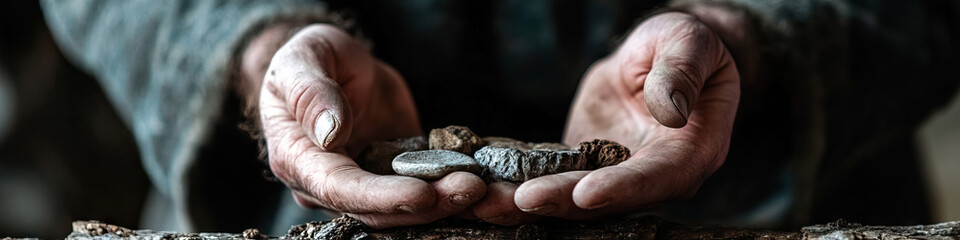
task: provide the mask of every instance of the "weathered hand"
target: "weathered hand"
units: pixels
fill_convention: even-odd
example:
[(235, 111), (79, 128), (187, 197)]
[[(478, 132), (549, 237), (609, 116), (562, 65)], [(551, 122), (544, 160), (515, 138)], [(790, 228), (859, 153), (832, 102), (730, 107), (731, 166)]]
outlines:
[[(267, 142), (270, 166), (275, 175), (291, 189), (298, 204), (309, 207), (322, 207), (344, 212), (375, 228), (426, 223), (460, 212), (485, 194), (485, 185), (476, 175), (461, 172), (455, 173), (430, 183), (412, 177), (376, 175), (360, 169), (350, 156), (356, 156), (362, 147), (373, 141), (391, 139), (422, 134), (412, 99), (402, 77), (392, 68), (374, 58), (364, 46), (344, 32), (329, 25), (318, 24), (304, 28), (277, 50), (265, 72), (259, 94), (259, 110), (264, 136)], [(250, 54), (245, 54), (244, 66), (251, 65), (255, 70), (256, 64), (246, 64)]]
[[(577, 171), (545, 176), (528, 181), (519, 186), (490, 187), (486, 198), (474, 208), (474, 214), (488, 221), (501, 224), (516, 224), (532, 219), (534, 215), (552, 216), (570, 219), (585, 219), (638, 209), (665, 201), (688, 198), (694, 195), (701, 183), (723, 163), (727, 153), (740, 93), (740, 78), (732, 58), (720, 38), (693, 16), (682, 13), (664, 13), (649, 19), (636, 28), (614, 54), (597, 62), (591, 67), (582, 81), (568, 120), (564, 142), (569, 145), (598, 138), (614, 140), (630, 148), (633, 154), (628, 160), (622, 163), (592, 171)], [(514, 204), (504, 203), (504, 199), (512, 200)], [(494, 199), (490, 196), (513, 196)]]

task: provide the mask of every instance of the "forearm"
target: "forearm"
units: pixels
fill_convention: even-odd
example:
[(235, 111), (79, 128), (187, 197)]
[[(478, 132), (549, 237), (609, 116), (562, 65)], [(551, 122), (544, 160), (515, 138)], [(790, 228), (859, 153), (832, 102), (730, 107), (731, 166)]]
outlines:
[(139, 145), (146, 169), (156, 187), (167, 195), (190, 164), (197, 148), (209, 132), (213, 120), (217, 118), (227, 89), (231, 68), (245, 40), (271, 23), (322, 18), (326, 12), (315, 2), (305, 1), (75, 1), (41, 1), (47, 22), (62, 52), (74, 63), (95, 77), (126, 123), (130, 126)]

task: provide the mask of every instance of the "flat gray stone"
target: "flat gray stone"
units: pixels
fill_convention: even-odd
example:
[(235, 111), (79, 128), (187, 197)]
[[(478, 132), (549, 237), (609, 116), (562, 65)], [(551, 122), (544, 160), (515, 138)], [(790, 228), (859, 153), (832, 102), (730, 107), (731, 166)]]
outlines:
[(482, 168), (472, 157), (458, 152), (446, 150), (424, 150), (422, 151), (407, 152), (397, 156), (392, 162), (392, 169), (399, 175), (415, 177), (427, 180), (439, 179), (450, 173), (458, 171), (464, 171), (476, 174), (481, 174)]
[(405, 152), (419, 151), (428, 149), (428, 143), (426, 137), (422, 136), (416, 136), (418, 137), (403, 138), (392, 141), (385, 141), (373, 142), (364, 149), (358, 157), (356, 161), (361, 168), (369, 172), (382, 175), (390, 175), (394, 174), (392, 167), (392, 162), (395, 157)]
[(586, 161), (582, 154), (576, 150), (527, 150), (507, 147), (487, 146), (477, 151), (474, 156), (476, 160), (484, 169), (482, 176), (486, 182), (506, 181), (513, 182), (523, 182), (541, 176), (568, 171), (581, 170), (586, 170)]

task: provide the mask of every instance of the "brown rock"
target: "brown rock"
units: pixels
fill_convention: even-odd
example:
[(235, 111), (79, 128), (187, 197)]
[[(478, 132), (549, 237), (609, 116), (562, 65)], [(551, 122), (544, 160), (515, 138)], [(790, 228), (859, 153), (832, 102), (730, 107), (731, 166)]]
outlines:
[(425, 150), (429, 147), (425, 136), (416, 136), (418, 137), (403, 138), (392, 141), (386, 141), (374, 142), (367, 146), (361, 153), (356, 160), (359, 166), (366, 171), (382, 175), (389, 175), (394, 174), (391, 164), (394, 158), (402, 153), (416, 151)]
[(471, 155), (483, 145), (483, 139), (482, 139), (468, 128), (463, 126), (449, 126), (444, 128), (434, 129), (430, 132), (429, 139), (429, 148), (432, 150), (445, 150), (456, 151), (464, 154)]
[(578, 149), (586, 158), (587, 164), (589, 169), (595, 169), (618, 164), (626, 160), (631, 154), (629, 149), (611, 140), (595, 139), (596, 140), (582, 142), (579, 144)]

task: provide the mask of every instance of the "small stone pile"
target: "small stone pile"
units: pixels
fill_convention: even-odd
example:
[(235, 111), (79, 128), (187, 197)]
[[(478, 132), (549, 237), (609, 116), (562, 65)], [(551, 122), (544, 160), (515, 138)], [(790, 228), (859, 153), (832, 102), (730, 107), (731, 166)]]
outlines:
[[(619, 164), (630, 156), (630, 150), (614, 141), (598, 139), (580, 143), (577, 149), (558, 143), (529, 143), (505, 137), (480, 137), (468, 128), (461, 126), (449, 126), (444, 128), (432, 129), (427, 140), (422, 136), (373, 143), (365, 149), (357, 159), (359, 165), (368, 171), (379, 174), (395, 174), (420, 178), (427, 180), (434, 180), (456, 171), (464, 171), (478, 174), (487, 182), (505, 181), (519, 183), (541, 176), (569, 171), (598, 169), (607, 166)], [(385, 161), (391, 161), (390, 168), (385, 167)]]

